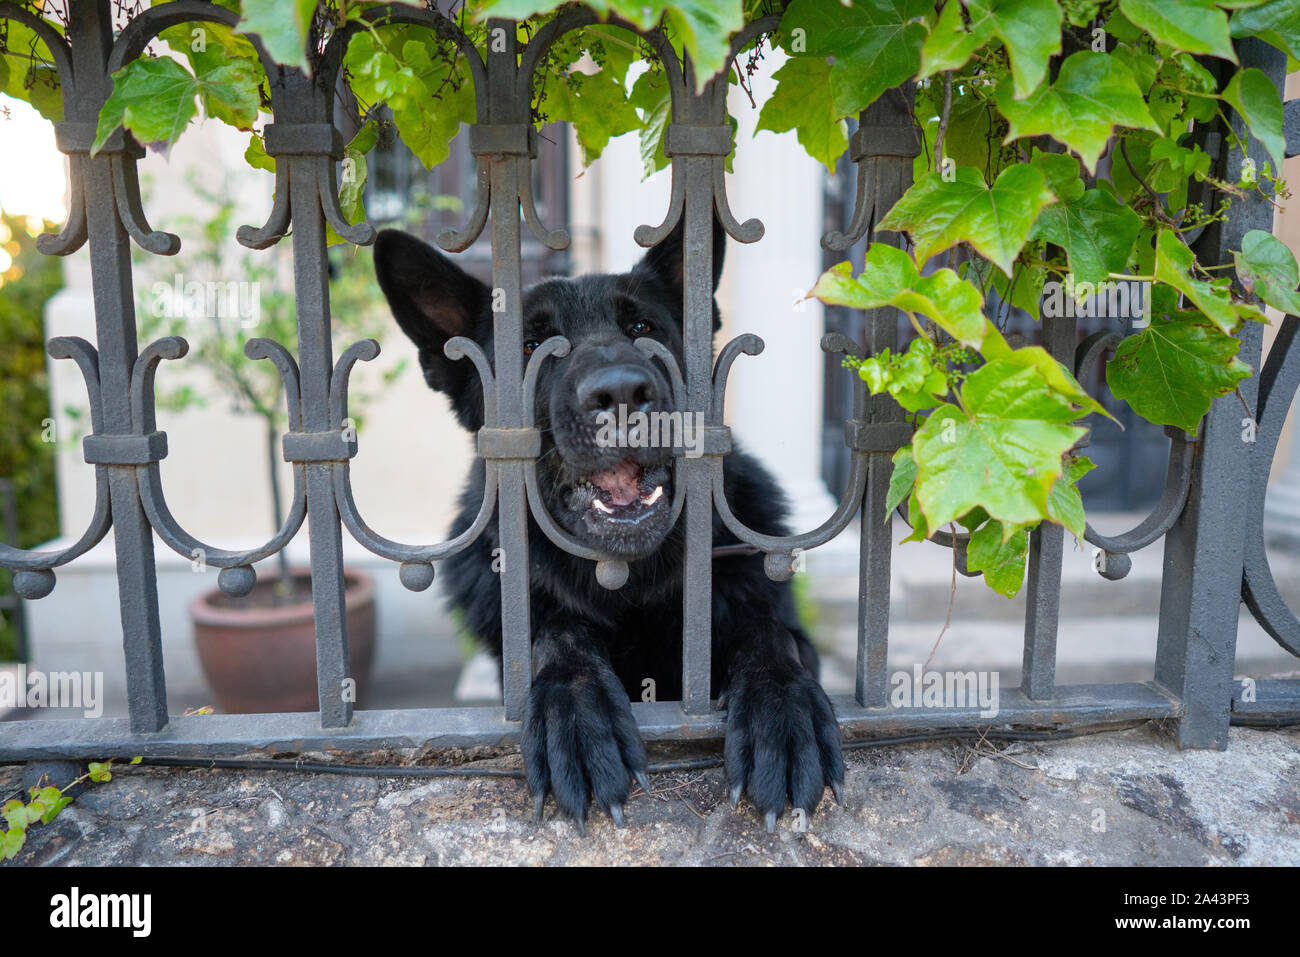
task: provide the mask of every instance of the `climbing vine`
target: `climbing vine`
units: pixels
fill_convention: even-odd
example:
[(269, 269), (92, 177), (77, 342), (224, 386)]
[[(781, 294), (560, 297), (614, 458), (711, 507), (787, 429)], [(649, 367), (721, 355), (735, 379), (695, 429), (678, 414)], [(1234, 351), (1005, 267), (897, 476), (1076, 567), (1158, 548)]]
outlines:
[[(35, 825), (51, 823), (74, 799), (70, 793), (86, 782), (103, 783), (112, 779), (113, 758), (103, 762), (89, 762), (87, 772), (60, 788), (46, 783), (29, 787), (29, 800), (14, 798), (7, 801), (0, 807), (0, 814), (6, 827), (0, 829), (0, 861), (10, 860), (16, 857), (26, 843), (28, 829)], [(130, 760), (131, 765), (139, 764), (143, 757), (136, 757)]]
[[(1195, 433), (1214, 398), (1232, 393), (1253, 370), (1237, 356), (1241, 323), (1266, 322), (1263, 305), (1300, 314), (1297, 261), (1282, 243), (1264, 231), (1249, 232), (1228, 264), (1199, 263), (1190, 247), (1196, 235), (1247, 196), (1283, 199), (1283, 103), (1264, 72), (1240, 67), (1233, 41), (1254, 37), (1300, 58), (1300, 0), (587, 0), (602, 19), (615, 15), (644, 29), (661, 26), (676, 48), (693, 58), (698, 83), (725, 69), (744, 89), (772, 51), (781, 50), (774, 94), (761, 105), (758, 129), (794, 133), (808, 154), (831, 170), (848, 145), (848, 121), (894, 87), (913, 83), (917, 143), (913, 185), (875, 224), (906, 239), (903, 249), (873, 241), (857, 276), (846, 261), (817, 278), (810, 294), (827, 303), (863, 309), (895, 306), (911, 319), (917, 337), (904, 349), (849, 362), (872, 393), (893, 395), (916, 428), (913, 441), (896, 454), (888, 507), (905, 506), (916, 539), (958, 524), (969, 532), (968, 566), (1004, 595), (1020, 589), (1030, 528), (1050, 520), (1081, 537), (1085, 518), (1077, 482), (1093, 465), (1076, 451), (1088, 416), (1108, 414), (1043, 347), (1015, 345), (1003, 334), (1007, 310), (1017, 306), (1036, 316), (1047, 302), (1081, 316), (1118, 286), (1144, 288), (1142, 315), (1106, 367), (1108, 388), (1145, 420)], [(277, 60), (311, 70), (327, 36), (351, 21), (362, 25), (344, 54), (342, 74), (358, 131), (347, 147), (343, 207), (354, 223), (362, 218), (366, 156), (388, 123), (427, 167), (442, 162), (462, 125), (474, 118), (474, 89), (464, 57), (453, 42), (412, 26), (370, 26), (360, 15), (374, 3), (340, 0), (220, 0), (242, 14), (239, 28), (179, 25), (161, 36), (179, 59), (155, 51), (119, 70), (99, 121), (96, 149), (120, 126), (162, 151), (201, 113), (248, 133), (248, 163), (272, 170), (260, 133), (269, 101), (263, 69), (244, 34), (256, 33)], [(533, 91), (534, 119), (571, 122), (586, 162), (594, 161), (614, 136), (637, 133), (646, 174), (666, 166), (662, 140), (670, 115), (668, 86), (648, 44), (628, 30), (601, 22), (560, 38), (537, 73)], [(32, 31), (12, 22), (0, 37), (0, 90), (28, 100), (49, 119), (62, 118), (57, 78)], [(547, 0), (470, 0), (452, 14), (474, 44), (487, 44), (487, 17), (516, 19), (521, 43), (566, 5)], [(750, 21), (780, 13), (779, 25), (731, 61), (728, 41)], [(1226, 139), (1237, 168), (1222, 169), (1205, 137), (1212, 130)], [(52, 4), (28, 3), (63, 29)], [(1263, 164), (1244, 158), (1251, 141), (1263, 148)]]

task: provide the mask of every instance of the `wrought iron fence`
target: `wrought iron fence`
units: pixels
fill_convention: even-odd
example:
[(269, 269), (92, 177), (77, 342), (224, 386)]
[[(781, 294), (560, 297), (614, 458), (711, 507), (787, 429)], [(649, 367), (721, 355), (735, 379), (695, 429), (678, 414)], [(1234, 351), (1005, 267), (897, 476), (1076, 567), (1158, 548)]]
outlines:
[[(330, 101), (354, 23), (330, 36), (313, 76), (277, 65), (251, 37), (270, 77), (273, 121), (264, 129), (267, 152), (276, 157), (275, 196), (267, 222), (237, 238), (248, 248), (267, 248), (291, 232), (298, 318), (298, 361), (281, 344), (263, 339), (248, 343), (248, 359), (275, 364), (283, 381), (289, 422), (283, 456), (293, 465), (293, 495), (283, 526), (261, 548), (227, 551), (199, 541), (167, 509), (158, 464), (167, 455), (167, 436), (155, 426), (153, 379), (161, 360), (182, 360), (185, 341), (167, 337), (138, 350), (129, 241), (159, 256), (177, 252), (178, 237), (152, 228), (145, 218), (136, 177), (137, 142), (119, 130), (97, 155), (89, 154), (110, 76), (168, 26), (206, 21), (234, 25), (238, 15), (201, 0), (174, 0), (139, 13), (113, 36), (110, 0), (76, 0), (64, 37), (16, 4), (0, 3), (0, 15), (34, 29), (48, 47), (64, 91), (66, 119), (55, 125), (58, 146), (70, 158), (72, 201), (63, 232), (39, 237), (43, 253), (63, 256), (90, 246), (97, 340), (54, 338), (48, 352), (81, 368), (92, 414), (83, 456), (94, 468), (96, 505), (88, 528), (60, 552), (26, 551), (0, 544), (0, 565), (14, 570), (14, 589), (27, 600), (42, 599), (56, 587), (54, 570), (84, 554), (113, 528), (130, 718), (0, 722), (0, 758), (491, 744), (514, 740), (530, 683), (529, 563), (510, 562), (500, 574), (503, 613), (503, 706), (353, 712), (345, 618), (342, 531), (398, 566), (407, 588), (427, 588), (436, 562), (467, 548), (496, 515), (502, 542), (525, 551), (531, 534), (592, 562), (598, 582), (616, 589), (627, 578), (627, 566), (570, 538), (549, 514), (537, 492), (533, 391), (541, 365), (568, 343), (551, 339), (525, 363), (521, 344), (521, 226), (551, 249), (564, 248), (569, 238), (536, 215), (530, 175), (536, 133), (529, 117), (532, 78), (549, 46), (565, 33), (595, 21), (586, 11), (567, 13), (543, 27), (521, 50), (512, 21), (490, 21), (494, 44), (482, 55), (454, 23), (431, 9), (393, 4), (366, 12), (369, 22), (421, 25), (456, 43), (467, 61), (478, 98), (469, 144), (477, 166), (477, 197), (465, 228), (443, 231), (438, 243), (451, 252), (465, 249), (490, 228), (493, 285), (505, 292), (491, 359), (473, 342), (453, 339), (448, 356), (472, 362), (484, 385), (486, 425), (478, 432), (487, 481), (477, 518), (461, 535), (434, 545), (393, 542), (371, 531), (354, 504), (348, 462), (359, 452), (355, 435), (347, 429), (348, 378), (356, 363), (378, 352), (373, 340), (351, 345), (335, 362), (327, 287), (326, 224), (354, 243), (370, 243), (369, 224), (350, 225), (339, 208), (336, 164), (344, 157)], [(1234, 693), (1232, 667), (1242, 598), (1263, 626), (1289, 652), (1300, 655), (1300, 622), (1282, 600), (1264, 554), (1262, 501), (1280, 430), (1300, 379), (1297, 317), (1287, 317), (1260, 373), (1241, 392), (1258, 421), (1257, 442), (1243, 445), (1236, 395), (1215, 401), (1198, 439), (1173, 431), (1163, 497), (1144, 521), (1123, 535), (1086, 537), (1105, 557), (1102, 574), (1124, 578), (1129, 555), (1165, 538), (1160, 620), (1153, 681), (1059, 687), (1054, 678), (1064, 529), (1045, 523), (1030, 538), (1022, 687), (1002, 696), (996, 724), (1065, 725), (1170, 718), (1182, 747), (1224, 747), (1233, 712), (1300, 713), (1300, 682), (1261, 682), (1252, 702)], [(844, 440), (851, 451), (846, 488), (834, 513), (815, 530), (774, 538), (747, 528), (733, 515), (722, 490), (722, 461), (731, 443), (723, 420), (727, 373), (741, 353), (756, 356), (762, 340), (744, 334), (712, 353), (712, 215), (734, 240), (758, 242), (765, 231), (758, 219), (739, 222), (728, 206), (723, 161), (732, 148), (724, 73), (697, 89), (692, 69), (660, 31), (643, 33), (664, 63), (673, 108), (664, 151), (671, 158), (671, 200), (662, 223), (636, 229), (636, 242), (651, 247), (684, 219), (685, 369), (667, 356), (679, 408), (707, 422), (703, 456), (676, 458), (673, 515), (684, 513), (686, 560), (681, 702), (633, 703), (633, 711), (647, 739), (721, 737), (725, 719), (710, 708), (712, 542), (714, 509), (736, 537), (764, 552), (767, 573), (776, 580), (791, 576), (798, 551), (820, 546), (861, 518), (856, 694), (833, 701), (845, 730), (901, 730), (989, 724), (978, 708), (893, 708), (886, 695), (892, 520), (883, 521), (893, 453), (912, 438), (901, 409), (887, 396), (869, 397), (858, 382)], [(274, 555), (307, 523), (317, 650), (319, 712), (201, 717), (168, 715), (154, 562), (154, 537), (186, 557), (201, 548), (230, 596), (254, 587), (253, 564)], [(872, 225), (909, 186), (919, 146), (906, 87), (892, 91), (861, 114), (849, 155), (857, 170), (856, 207), (848, 230), (826, 234), (823, 244), (839, 251), (863, 240), (901, 242)], [(1195, 238), (1201, 262), (1221, 263), (1250, 228), (1272, 229), (1273, 207), (1267, 197), (1237, 198), (1227, 219)], [(1051, 354), (1084, 377), (1116, 345), (1117, 335), (1094, 334), (1079, 345), (1073, 318), (1043, 318), (1044, 342)], [(869, 354), (898, 345), (898, 319), (892, 308), (869, 314), (865, 342), (834, 333), (822, 341), (827, 353)], [(1262, 68), (1280, 86), (1285, 56), (1253, 39), (1238, 44), (1242, 65)], [(1260, 369), (1262, 332), (1248, 322), (1241, 333), (1241, 358)], [(1200, 130), (1200, 143), (1224, 169), (1230, 157), (1229, 137)], [(759, 19), (733, 42), (734, 53), (777, 22)], [(965, 542), (940, 532), (934, 539), (961, 554)]]

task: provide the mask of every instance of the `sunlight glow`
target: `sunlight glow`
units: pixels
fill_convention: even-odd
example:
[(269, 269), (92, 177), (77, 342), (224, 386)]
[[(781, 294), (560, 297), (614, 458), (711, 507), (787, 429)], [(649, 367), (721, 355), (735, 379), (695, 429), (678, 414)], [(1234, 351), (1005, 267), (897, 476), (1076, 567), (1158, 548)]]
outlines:
[(0, 210), (12, 215), (25, 216), (39, 224), (42, 219), (60, 223), (67, 217), (65, 158), (56, 148), (53, 126), (29, 104), (0, 94)]

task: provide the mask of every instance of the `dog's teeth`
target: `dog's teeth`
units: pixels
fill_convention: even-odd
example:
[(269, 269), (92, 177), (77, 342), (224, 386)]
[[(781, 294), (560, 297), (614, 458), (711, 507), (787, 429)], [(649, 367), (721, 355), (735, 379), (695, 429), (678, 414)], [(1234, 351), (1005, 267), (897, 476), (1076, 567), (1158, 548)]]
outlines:
[(663, 486), (656, 486), (653, 492), (641, 499), (642, 504), (647, 505), (652, 505), (658, 501), (663, 495)]
[(612, 513), (612, 509), (601, 500), (598, 498), (593, 500), (593, 507), (600, 511), (608, 514)]

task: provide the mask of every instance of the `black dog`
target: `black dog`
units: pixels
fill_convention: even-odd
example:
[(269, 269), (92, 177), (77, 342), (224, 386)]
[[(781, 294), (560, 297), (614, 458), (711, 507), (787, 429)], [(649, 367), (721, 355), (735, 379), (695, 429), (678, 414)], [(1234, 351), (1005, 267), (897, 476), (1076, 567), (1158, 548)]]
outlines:
[[(668, 383), (660, 365), (632, 345), (635, 338), (653, 337), (683, 362), (682, 229), (680, 225), (628, 274), (546, 279), (524, 291), (524, 353), (554, 335), (564, 335), (573, 346), (567, 357), (546, 359), (537, 386), (537, 424), (544, 438), (537, 473), (545, 505), (564, 529), (595, 548), (632, 559), (629, 580), (619, 591), (598, 585), (591, 564), (557, 548), (530, 519), (531, 620), (535, 672), (523, 725), (522, 749), (539, 818), (547, 790), (582, 829), (591, 796), (621, 825), (633, 778), (645, 785), (646, 754), (628, 703), (652, 678), (660, 701), (681, 698), (683, 523), (669, 529), (673, 474), (670, 448), (621, 448), (599, 440), (599, 427), (618, 408), (658, 413), (673, 408)], [(714, 558), (712, 692), (727, 701), (726, 764), (733, 807), (745, 790), (772, 829), (787, 800), (811, 815), (829, 784), (838, 797), (843, 775), (839, 730), (826, 695), (817, 682), (818, 657), (798, 622), (790, 586), (767, 579), (760, 555), (731, 554)], [(401, 328), (416, 345), (428, 385), (448, 395), (461, 425), (473, 432), (483, 424), (482, 386), (468, 361), (448, 361), (442, 347), (452, 336), (468, 336), (493, 355), (492, 291), (419, 239), (388, 229), (379, 234), (374, 258), (379, 283)], [(474, 635), (499, 656), (502, 642), (499, 585), (492, 558), (500, 543), (495, 518), (471, 547), (444, 563), (450, 600)], [(765, 534), (786, 535), (784, 501), (771, 476), (753, 459), (735, 450), (723, 460), (727, 499), (742, 522)], [(472, 468), (453, 533), (467, 529), (478, 509), (485, 482), (481, 459)], [(714, 285), (721, 271), (726, 236), (715, 222)], [(714, 515), (714, 545), (738, 542)], [(721, 323), (714, 303), (714, 331)]]

